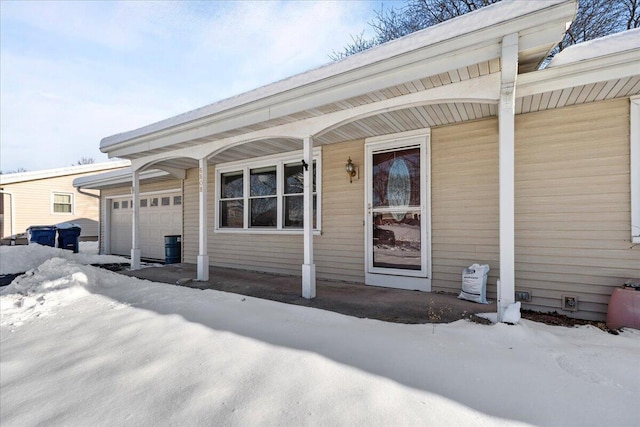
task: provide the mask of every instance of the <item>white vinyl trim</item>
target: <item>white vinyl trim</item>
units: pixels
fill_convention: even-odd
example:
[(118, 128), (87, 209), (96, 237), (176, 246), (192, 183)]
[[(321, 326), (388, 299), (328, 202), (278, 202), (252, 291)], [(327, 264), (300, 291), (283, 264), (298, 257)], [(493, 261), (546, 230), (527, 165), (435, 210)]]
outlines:
[(630, 175), (631, 209), (631, 235), (632, 243), (636, 244), (640, 244), (640, 96), (635, 96), (630, 99)]

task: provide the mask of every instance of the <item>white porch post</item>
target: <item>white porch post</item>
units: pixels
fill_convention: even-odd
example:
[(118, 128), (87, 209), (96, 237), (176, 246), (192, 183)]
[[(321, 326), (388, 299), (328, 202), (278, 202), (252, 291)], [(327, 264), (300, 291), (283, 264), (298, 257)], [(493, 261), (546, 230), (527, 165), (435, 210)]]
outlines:
[(312, 137), (306, 137), (303, 141), (304, 148), (303, 159), (307, 166), (303, 170), (303, 176), (304, 180), (303, 187), (304, 225), (303, 233), (304, 237), (303, 241), (304, 249), (304, 259), (302, 267), (302, 296), (307, 299), (315, 298), (316, 294), (316, 289), (315, 266), (313, 258), (313, 159), (313, 142)]
[(501, 79), (499, 113), (499, 228), (500, 260), (500, 277), (498, 283), (498, 321), (502, 322), (506, 308), (515, 301), (515, 248), (514, 229), (515, 225), (514, 196), (514, 145), (515, 89), (518, 65), (518, 33), (513, 33), (502, 38), (501, 67)]
[(140, 260), (139, 237), (139, 171), (135, 170), (132, 174), (132, 237), (131, 260), (131, 264), (130, 269), (135, 270), (140, 269)]
[(199, 253), (197, 259), (197, 281), (209, 281), (209, 257), (207, 253), (207, 233), (208, 229), (207, 224), (207, 181), (208, 177), (207, 164), (207, 159), (205, 158), (199, 160), (199, 240)]

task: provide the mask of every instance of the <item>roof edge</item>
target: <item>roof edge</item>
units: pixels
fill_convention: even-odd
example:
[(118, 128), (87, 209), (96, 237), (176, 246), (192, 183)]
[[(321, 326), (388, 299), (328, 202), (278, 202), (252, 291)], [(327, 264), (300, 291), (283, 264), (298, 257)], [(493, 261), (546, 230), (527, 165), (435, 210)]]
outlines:
[(128, 160), (112, 160), (112, 161), (82, 165), (78, 165), (60, 168), (23, 172), (10, 174), (0, 175), (0, 185), (11, 184), (51, 178), (63, 176), (80, 174), (100, 171), (128, 167), (132, 163)]
[(249, 91), (142, 127), (103, 138), (100, 143), (100, 150), (106, 152), (137, 139), (223, 113), (261, 101), (265, 101), (274, 96), (305, 88), (331, 78), (364, 69), (369, 66), (402, 56), (415, 51), (457, 39), (493, 26), (502, 25), (527, 15), (537, 13), (554, 8), (570, 5), (575, 10), (576, 0), (523, 1), (506, 0), (407, 35), (351, 56)]

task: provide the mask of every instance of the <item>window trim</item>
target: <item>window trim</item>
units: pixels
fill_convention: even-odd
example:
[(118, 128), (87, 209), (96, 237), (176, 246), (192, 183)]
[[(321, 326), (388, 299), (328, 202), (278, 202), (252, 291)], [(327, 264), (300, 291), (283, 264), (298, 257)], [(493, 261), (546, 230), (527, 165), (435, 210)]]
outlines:
[[(303, 234), (303, 228), (285, 228), (283, 215), (284, 203), (284, 164), (300, 163), (303, 157), (303, 150), (261, 157), (254, 160), (244, 160), (218, 164), (215, 169), (214, 202), (214, 233), (242, 234)], [(276, 195), (277, 199), (277, 227), (251, 227), (249, 215), (250, 204), (250, 182), (249, 175), (251, 169), (257, 169), (275, 165), (278, 179)], [(233, 228), (221, 227), (219, 222), (220, 214), (221, 178), (222, 174), (241, 170), (243, 174), (243, 197), (244, 203), (242, 228)], [(322, 155), (321, 147), (314, 147), (313, 152), (313, 158), (316, 168), (316, 228), (312, 231), (316, 235), (321, 234), (322, 223), (321, 219), (322, 171)]]
[[(52, 215), (73, 215), (75, 212), (75, 198), (73, 192), (57, 191), (52, 191), (50, 198), (50, 209)], [(57, 195), (70, 196), (70, 204), (71, 208), (70, 212), (55, 212), (55, 196)]]
[(630, 98), (630, 182), (631, 222), (630, 226), (631, 230), (631, 240), (633, 244), (640, 244), (640, 96), (634, 96)]

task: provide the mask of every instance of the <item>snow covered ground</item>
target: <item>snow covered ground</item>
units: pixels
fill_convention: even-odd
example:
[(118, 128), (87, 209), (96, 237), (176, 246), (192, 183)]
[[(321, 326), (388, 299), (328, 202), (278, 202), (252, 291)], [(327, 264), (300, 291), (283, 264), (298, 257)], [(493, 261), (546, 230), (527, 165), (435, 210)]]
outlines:
[(0, 423), (3, 427), (43, 425), (178, 425), (293, 426), (306, 425), (392, 426), (412, 425), (449, 426), (544, 425), (569, 426), (640, 426), (638, 399), (640, 395), (640, 331), (628, 329), (616, 337), (592, 327), (569, 328), (548, 326), (524, 320), (516, 326), (501, 324), (486, 326), (464, 321), (434, 325), (406, 325), (356, 318), (320, 310), (215, 291), (205, 291), (143, 281), (85, 265), (97, 262), (120, 262), (93, 254), (79, 254), (34, 245), (23, 247), (0, 247), (0, 273), (30, 270), (0, 292)]

